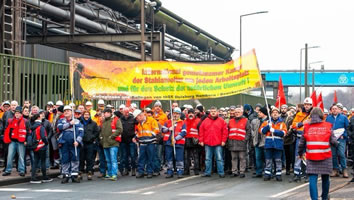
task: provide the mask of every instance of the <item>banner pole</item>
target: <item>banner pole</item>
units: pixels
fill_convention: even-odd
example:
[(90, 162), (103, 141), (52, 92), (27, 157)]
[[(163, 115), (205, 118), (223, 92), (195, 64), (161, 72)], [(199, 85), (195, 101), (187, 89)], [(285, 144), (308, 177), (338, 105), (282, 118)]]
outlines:
[(171, 141), (173, 148), (174, 156), (176, 159), (176, 153), (174, 137), (175, 133), (174, 135), (174, 128), (173, 113), (172, 106), (172, 102), (170, 99), (170, 107), (171, 123), (173, 128), (172, 131)]
[[(72, 96), (71, 101), (71, 103), (74, 103), (74, 85), (72, 81), (71, 83), (71, 98)], [(75, 122), (73, 126), (74, 139), (74, 143), (76, 142), (76, 137)], [(73, 107), (71, 107), (72, 109), (72, 120), (75, 120), (74, 111)], [(74, 144), (75, 151), (75, 156), (77, 159), (77, 148)]]

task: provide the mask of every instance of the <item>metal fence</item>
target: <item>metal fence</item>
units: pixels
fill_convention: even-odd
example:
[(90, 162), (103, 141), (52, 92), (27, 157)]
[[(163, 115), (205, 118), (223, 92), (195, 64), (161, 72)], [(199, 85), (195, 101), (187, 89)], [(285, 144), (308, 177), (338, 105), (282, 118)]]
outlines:
[(0, 102), (7, 100), (17, 100), (21, 105), (26, 100), (30, 100), (33, 105), (37, 105), (42, 108), (49, 100), (54, 102), (60, 99), (66, 101), (70, 100), (69, 64), (54, 62), (31, 58), (14, 56), (5, 54), (0, 54)]

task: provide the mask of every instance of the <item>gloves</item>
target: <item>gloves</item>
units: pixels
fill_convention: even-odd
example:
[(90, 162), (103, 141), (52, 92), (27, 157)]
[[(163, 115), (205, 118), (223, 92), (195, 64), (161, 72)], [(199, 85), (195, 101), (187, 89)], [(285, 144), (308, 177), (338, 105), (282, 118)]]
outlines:
[(273, 133), (274, 133), (275, 129), (274, 128), (270, 128), (270, 132)]

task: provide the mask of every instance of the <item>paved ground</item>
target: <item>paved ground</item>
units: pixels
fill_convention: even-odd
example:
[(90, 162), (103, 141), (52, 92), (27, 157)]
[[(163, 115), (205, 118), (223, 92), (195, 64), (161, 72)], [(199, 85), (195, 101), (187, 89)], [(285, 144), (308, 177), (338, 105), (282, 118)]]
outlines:
[[(59, 179), (54, 179), (53, 183), (41, 184), (36, 184), (24, 183), (0, 187), (0, 200), (5, 199), (11, 199), (11, 195), (15, 195), (17, 199), (58, 199), (62, 200), (71, 199), (93, 200), (102, 199), (107, 200), (111, 199), (130, 200), (136, 199), (153, 200), (159, 200), (170, 199), (174, 200), (183, 199), (199, 199), (203, 200), (208, 199), (245, 199), (249, 200), (256, 199), (302, 199), (300, 200), (309, 199), (308, 190), (308, 184), (304, 183), (288, 183), (289, 176), (283, 176), (284, 182), (277, 182), (273, 180), (269, 182), (265, 182), (261, 179), (252, 179), (250, 174), (244, 179), (227, 177), (222, 179), (215, 175), (210, 178), (205, 178), (198, 176), (191, 176), (181, 179), (174, 178), (172, 179), (165, 179), (163, 175), (149, 179), (137, 179), (131, 176), (119, 177), (119, 180), (115, 182), (99, 179), (95, 176), (93, 181), (87, 181), (85, 176), (81, 183), (75, 183), (61, 184)], [(348, 184), (349, 179), (335, 178), (331, 180), (332, 199), (349, 199), (354, 197), (354, 188), (353, 184)]]

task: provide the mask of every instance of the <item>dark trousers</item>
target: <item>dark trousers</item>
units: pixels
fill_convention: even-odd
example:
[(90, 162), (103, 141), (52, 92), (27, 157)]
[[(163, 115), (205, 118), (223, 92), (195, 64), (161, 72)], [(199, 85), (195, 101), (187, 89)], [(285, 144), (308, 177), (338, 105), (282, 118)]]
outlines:
[[(120, 143), (121, 159), (122, 169), (124, 169), (128, 170), (132, 168), (132, 169), (136, 169), (137, 149), (137, 147), (135, 143), (131, 142), (132, 143)], [(130, 163), (129, 161), (130, 159)]]
[[(84, 143), (84, 145), (81, 149), (80, 154), (80, 172), (90, 172), (92, 175), (94, 171), (94, 169), (93, 171), (95, 155), (94, 153), (96, 146), (95, 148), (95, 144), (91, 143)], [(86, 169), (85, 167), (86, 165)]]
[(227, 172), (231, 172), (232, 170), (232, 160), (231, 151), (227, 149), (229, 148), (224, 148), (224, 171)]
[(198, 147), (188, 148), (186, 146), (184, 156), (184, 170), (187, 172), (189, 172), (191, 164), (191, 158), (193, 158), (194, 162), (194, 171), (200, 171), (200, 148)]
[(44, 179), (46, 176), (46, 149), (42, 150), (42, 149), (34, 153), (34, 166), (32, 168), (32, 174), (31, 172), (32, 179), (36, 177), (36, 169), (38, 168), (39, 160), (40, 160), (41, 167), (41, 171)]
[(295, 153), (294, 152), (294, 145), (292, 144), (288, 145), (284, 145), (285, 156), (286, 162), (286, 171), (289, 172), (291, 168), (294, 168)]

